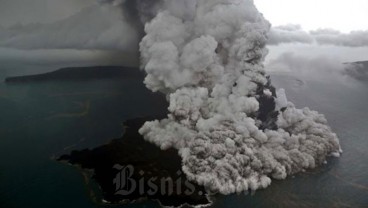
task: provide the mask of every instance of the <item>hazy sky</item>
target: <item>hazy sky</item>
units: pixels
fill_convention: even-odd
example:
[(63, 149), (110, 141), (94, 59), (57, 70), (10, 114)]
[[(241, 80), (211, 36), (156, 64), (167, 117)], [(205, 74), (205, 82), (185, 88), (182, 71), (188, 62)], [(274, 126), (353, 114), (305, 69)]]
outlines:
[(40, 23), (52, 22), (56, 20), (62, 19), (76, 13), (85, 7), (95, 3), (95, 0), (0, 0), (0, 25), (5, 26), (13, 25), (17, 23), (24, 23), (22, 24), (42, 22)]
[[(97, 7), (97, 0), (0, 0), (0, 43), (4, 43), (0, 48), (0, 62), (4, 70), (4, 63), (12, 71), (20, 68), (19, 63), (29, 69), (30, 64), (40, 65), (38, 60), (49, 60), (41, 64), (49, 63), (53, 65), (57, 63), (70, 65), (69, 57), (70, 51), (66, 50), (55, 50), (50, 53), (48, 49), (57, 49), (64, 48), (81, 51), (73, 53), (74, 60), (73, 65), (88, 65), (101, 63), (112, 64), (127, 63), (120, 51), (94, 51), (94, 47), (69, 48), (61, 44), (70, 39), (74, 41), (81, 40), (70, 34), (76, 34), (82, 37), (81, 44), (90, 43), (92, 38), (92, 43), (96, 42), (110, 46), (112, 41), (121, 42), (128, 33), (123, 31), (123, 38), (109, 38), (121, 35), (114, 29), (122, 27), (115, 27), (112, 23), (108, 29), (98, 9), (95, 14), (90, 8)], [(300, 25), (305, 30), (315, 30), (319, 28), (330, 28), (345, 32), (353, 30), (368, 30), (368, 0), (254, 0), (258, 8), (274, 26), (290, 24)], [(291, 51), (296, 53), (305, 52), (305, 56), (315, 55), (318, 50), (324, 54), (340, 56), (342, 61), (368, 60), (368, 47), (353, 48), (336, 46), (324, 47), (313, 44), (301, 44), (293, 43), (279, 46), (270, 46), (270, 54), (267, 59), (275, 58), (282, 53)], [(2, 26), (7, 27), (19, 23), (25, 25), (32, 23), (49, 23), (39, 30), (35, 26), (23, 27), (23, 33), (18, 34), (17, 39), (11, 35), (7, 40), (1, 32), (5, 30)], [(51, 32), (46, 28), (52, 28), (62, 24), (63, 33), (59, 30), (51, 30), (52, 34), (45, 34), (48, 39), (38, 38), (42, 32)], [(366, 32), (353, 36), (353, 40), (360, 39), (366, 44), (368, 40)], [(305, 35), (305, 31), (291, 31), (287, 39)], [(84, 37), (80, 30), (93, 31), (90, 39)], [(348, 36), (338, 36), (334, 39), (338, 41), (352, 38)], [(67, 34), (63, 40), (56, 34)], [(47, 45), (53, 37), (55, 44)], [(23, 44), (27, 46), (25, 51), (22, 47), (15, 47)], [(110, 14), (106, 16), (107, 20), (113, 19)], [(58, 20), (63, 20), (59, 23), (53, 23)], [(72, 18), (67, 18), (73, 15), (77, 15)], [(38, 32), (29, 34), (29, 31)], [(35, 45), (33, 49), (29, 46)], [(90, 16), (85, 15), (86, 11)], [(93, 13), (88, 13), (89, 9)], [(58, 45), (64, 46), (58, 48)]]
[(254, 0), (258, 8), (273, 25), (300, 24), (305, 30), (312, 30), (320, 28), (331, 28), (345, 32), (348, 32), (352, 30), (368, 30), (368, 0)]

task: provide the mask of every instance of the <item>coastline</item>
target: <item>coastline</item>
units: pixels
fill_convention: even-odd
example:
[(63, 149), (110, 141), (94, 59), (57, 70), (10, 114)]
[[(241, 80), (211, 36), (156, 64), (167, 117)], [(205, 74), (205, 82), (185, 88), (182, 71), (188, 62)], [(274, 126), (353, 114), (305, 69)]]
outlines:
[[(200, 207), (205, 207), (211, 205), (211, 201), (206, 193), (205, 188), (193, 183), (195, 192), (188, 194), (184, 189), (188, 182), (185, 174), (180, 173), (181, 169), (181, 159), (176, 150), (172, 149), (164, 151), (152, 144), (146, 142), (138, 132), (138, 130), (145, 121), (153, 120), (156, 118), (139, 118), (126, 121), (126, 130), (121, 138), (111, 140), (111, 142), (91, 150), (87, 149), (78, 151), (74, 150), (68, 155), (62, 155), (56, 160), (76, 167), (82, 173), (87, 187), (90, 181), (85, 179), (93, 179), (98, 185), (101, 191), (102, 199), (97, 199), (96, 195), (91, 188), (89, 194), (94, 202), (106, 204), (131, 204), (148, 200), (157, 201), (162, 207), (181, 207), (185, 206)], [(112, 167), (118, 163), (121, 167), (130, 165), (137, 169), (131, 176), (132, 180), (139, 181), (150, 178), (169, 179), (174, 181), (172, 189), (181, 191), (175, 193), (169, 194), (169, 188), (167, 193), (162, 192), (163, 185), (162, 180), (154, 182), (161, 191), (154, 194), (150, 195), (148, 191), (147, 184), (142, 185), (146, 191), (136, 190), (128, 195), (121, 195), (117, 194), (113, 183), (115, 177), (118, 172)], [(87, 169), (89, 174), (84, 174)], [(144, 171), (144, 175), (140, 174)]]

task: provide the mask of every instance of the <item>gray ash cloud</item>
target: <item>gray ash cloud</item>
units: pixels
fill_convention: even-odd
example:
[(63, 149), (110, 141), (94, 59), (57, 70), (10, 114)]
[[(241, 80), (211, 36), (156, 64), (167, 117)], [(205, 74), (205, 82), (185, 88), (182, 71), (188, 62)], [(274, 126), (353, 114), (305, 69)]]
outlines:
[(289, 175), (323, 164), (329, 155), (338, 156), (342, 153), (337, 136), (331, 131), (324, 116), (307, 108), (297, 109), (292, 103), (287, 101), (285, 91), (271, 88), (263, 66), (264, 59), (268, 52), (265, 46), (268, 40), (270, 25), (257, 10), (251, 0), (193, 0), (189, 1), (167, 0), (162, 2), (161, 6), (154, 18), (145, 24), (145, 34), (140, 44), (141, 66), (146, 72), (145, 84), (151, 91), (165, 93), (169, 102), (169, 113), (166, 119), (146, 122), (140, 130), (146, 140), (155, 144), (162, 149), (177, 148), (182, 159), (183, 169), (188, 178), (215, 191), (225, 194), (265, 188), (270, 185), (272, 179), (284, 179)]

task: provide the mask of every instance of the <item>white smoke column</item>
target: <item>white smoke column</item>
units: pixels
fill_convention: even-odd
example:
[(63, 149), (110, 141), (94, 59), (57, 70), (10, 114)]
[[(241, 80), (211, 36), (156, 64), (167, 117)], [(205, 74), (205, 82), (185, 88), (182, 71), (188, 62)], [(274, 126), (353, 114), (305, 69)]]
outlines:
[[(140, 43), (142, 66), (148, 74), (144, 82), (150, 90), (166, 93), (170, 102), (168, 118), (160, 121), (147, 122), (140, 130), (145, 139), (165, 149), (172, 147), (178, 149), (183, 161), (183, 170), (188, 178), (215, 191), (226, 194), (264, 188), (271, 184), (271, 178), (284, 179), (289, 175), (324, 163), (328, 154), (338, 156), (341, 151), (338, 139), (328, 126), (324, 116), (308, 109), (299, 110), (286, 100), (285, 92), (277, 91), (281, 96), (278, 100), (268, 81), (262, 64), (267, 53), (265, 46), (270, 25), (256, 9), (252, 0), (165, 0), (165, 6), (153, 20), (146, 24), (145, 29), (146, 35)], [(268, 100), (273, 107), (268, 115), (274, 115), (274, 122), (270, 119), (261, 120), (260, 115), (264, 113), (264, 100)]]

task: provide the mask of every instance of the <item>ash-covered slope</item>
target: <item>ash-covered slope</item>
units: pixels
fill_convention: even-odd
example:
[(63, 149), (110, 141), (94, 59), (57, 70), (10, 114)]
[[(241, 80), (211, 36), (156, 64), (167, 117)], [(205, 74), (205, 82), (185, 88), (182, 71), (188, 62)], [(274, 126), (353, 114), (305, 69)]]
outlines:
[(348, 75), (360, 81), (368, 81), (368, 61), (361, 61), (359, 62), (345, 63), (345, 69), (343, 72), (343, 74)]
[(287, 100), (284, 90), (274, 91), (265, 74), (263, 62), (267, 54), (266, 43), (270, 25), (258, 11), (251, 0), (192, 0), (188, 1), (169, 0), (161, 2), (160, 12), (145, 26), (146, 35), (140, 43), (142, 66), (147, 73), (145, 83), (150, 90), (166, 93), (170, 103), (168, 118), (145, 123), (140, 130), (145, 139), (164, 149), (177, 148), (182, 159), (183, 169), (188, 178), (215, 191), (226, 194), (264, 188), (271, 184), (271, 179), (284, 179), (289, 175), (323, 164), (329, 155), (339, 156), (341, 152), (338, 138), (330, 129), (324, 116), (307, 108), (298, 109)]

